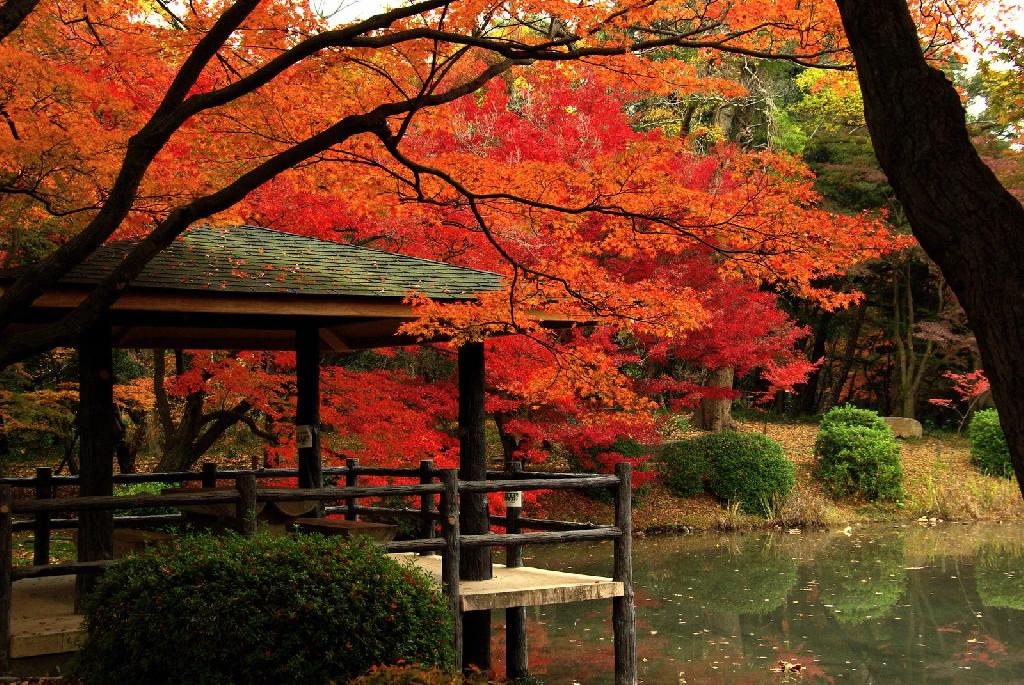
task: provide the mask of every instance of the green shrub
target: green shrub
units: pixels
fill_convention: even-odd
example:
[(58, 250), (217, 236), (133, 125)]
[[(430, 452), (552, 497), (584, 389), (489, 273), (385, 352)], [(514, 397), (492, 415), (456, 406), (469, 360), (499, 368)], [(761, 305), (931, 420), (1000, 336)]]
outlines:
[(676, 496), (690, 496), (702, 493), (711, 471), (711, 463), (707, 450), (707, 441), (698, 437), (666, 443), (659, 457), (659, 470), (669, 491)]
[(847, 404), (839, 407), (834, 407), (825, 414), (820, 423), (820, 431), (837, 425), (852, 426), (859, 426), (891, 433), (891, 430), (882, 418), (874, 411), (857, 407), (851, 404)]
[(111, 683), (183, 684), (228, 683), (262, 684), (343, 682), (366, 672), (374, 664), (407, 660), (446, 668), (452, 664), (452, 620), (441, 593), (425, 573), (392, 560), (370, 541), (360, 538), (351, 541), (314, 535), (188, 536), (127, 559), (105, 573), (85, 602), (87, 638), (72, 667), (75, 675), (91, 685)]
[(1008, 450), (1008, 445), (999, 422), (998, 412), (994, 409), (986, 409), (976, 413), (971, 422), (968, 431), (971, 447), (971, 461), (985, 474), (1007, 478), (1013, 477), (1014, 473)]
[(766, 435), (759, 433), (725, 431), (697, 437), (696, 441), (703, 447), (711, 462), (710, 489), (717, 496), (727, 501), (738, 503), (741, 509), (748, 513), (767, 516), (778, 501), (785, 497), (795, 487), (794, 465), (787, 459), (780, 444)]
[[(900, 500), (903, 495), (902, 481), (903, 473), (900, 449), (887, 425), (875, 413), (847, 405), (830, 411), (823, 420), (815, 444), (816, 474), (833, 496), (859, 495), (869, 500)], [(873, 422), (868, 415), (878, 420)]]
[[(143, 482), (128, 484), (118, 484), (114, 486), (113, 491), (114, 496), (127, 496), (160, 494), (164, 489), (178, 487), (173, 484), (158, 482)], [(179, 510), (173, 507), (149, 507), (145, 508), (118, 510), (114, 511), (116, 516), (170, 515), (179, 513)]]

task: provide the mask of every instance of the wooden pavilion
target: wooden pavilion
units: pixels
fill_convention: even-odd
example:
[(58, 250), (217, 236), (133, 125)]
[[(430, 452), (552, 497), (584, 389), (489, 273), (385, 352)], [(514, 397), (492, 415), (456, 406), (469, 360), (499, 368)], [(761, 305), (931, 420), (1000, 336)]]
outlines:
[[(413, 291), (441, 301), (464, 301), (502, 286), (498, 274), (251, 226), (193, 228), (156, 257), (116, 301), (105, 318), (81, 334), (77, 342), (80, 364), (80, 494), (87, 497), (113, 494), (113, 348), (271, 350), (296, 351), (297, 396), (296, 422), (299, 488), (321, 488), (323, 484), (319, 439), (319, 353), (405, 345), (417, 342), (397, 332), (401, 324), (416, 319), (411, 305), (403, 300)], [(487, 479), (484, 433), (484, 356), (482, 343), (467, 343), (458, 349), (460, 480), (483, 481)], [(15, 329), (30, 327), (57, 318), (78, 304), (133, 246), (132, 240), (104, 245), (37, 300)], [(113, 521), (111, 511), (82, 512), (79, 517), (78, 555), (81, 562), (112, 558)], [(463, 615), (465, 664), (489, 665), (490, 612), (469, 610)], [(490, 529), (486, 495), (466, 493), (461, 497), (460, 526), (463, 533), (486, 534)], [(460, 578), (473, 581), (492, 578), (490, 548), (468, 549), (460, 558)], [(575, 322), (551, 318), (540, 323), (553, 327), (569, 327)], [(0, 292), (17, 274), (0, 271)]]

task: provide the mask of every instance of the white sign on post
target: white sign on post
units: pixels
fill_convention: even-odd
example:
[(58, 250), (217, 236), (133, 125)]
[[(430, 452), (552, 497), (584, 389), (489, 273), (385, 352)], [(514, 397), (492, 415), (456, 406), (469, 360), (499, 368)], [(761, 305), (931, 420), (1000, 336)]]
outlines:
[(296, 425), (296, 443), (298, 448), (309, 448), (313, 447), (313, 426), (309, 425)]
[(504, 493), (504, 502), (506, 507), (511, 508), (522, 508), (522, 491), (508, 491)]

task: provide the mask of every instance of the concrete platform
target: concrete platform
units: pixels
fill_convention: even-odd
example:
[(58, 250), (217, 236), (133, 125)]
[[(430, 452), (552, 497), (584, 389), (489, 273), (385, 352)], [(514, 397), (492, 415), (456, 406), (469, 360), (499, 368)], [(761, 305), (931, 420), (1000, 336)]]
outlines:
[[(493, 564), (493, 579), (482, 581), (464, 581), (460, 583), (460, 606), (463, 611), (468, 611), (554, 604), (606, 599), (624, 595), (623, 584), (609, 578), (548, 570), (530, 567), (508, 568), (499, 564)], [(393, 555), (403, 559), (412, 559), (414, 564), (430, 573), (439, 581), (441, 576), (441, 556)]]
[(10, 656), (15, 659), (77, 651), (85, 635), (82, 616), (73, 613), (75, 580), (74, 576), (51, 577), (19, 580), (13, 583), (11, 618)]
[[(73, 576), (18, 580), (13, 585), (10, 649), (12, 658), (17, 659), (77, 651), (85, 635), (82, 616), (73, 613), (75, 580)], [(529, 567), (510, 568), (495, 563), (492, 580), (482, 581), (465, 581), (460, 584), (461, 610), (467, 611), (553, 604), (612, 598), (623, 594), (623, 585), (608, 578), (547, 570)], [(410, 554), (391, 555), (401, 560), (408, 560), (440, 580), (441, 570), (441, 556), (422, 556)]]

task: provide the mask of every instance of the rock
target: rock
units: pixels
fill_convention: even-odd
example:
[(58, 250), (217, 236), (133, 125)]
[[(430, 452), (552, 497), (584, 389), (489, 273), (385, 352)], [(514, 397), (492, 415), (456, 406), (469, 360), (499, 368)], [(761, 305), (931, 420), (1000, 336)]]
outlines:
[(919, 438), (923, 436), (923, 428), (921, 423), (914, 419), (902, 417), (883, 417), (883, 419), (889, 426), (896, 438)]

